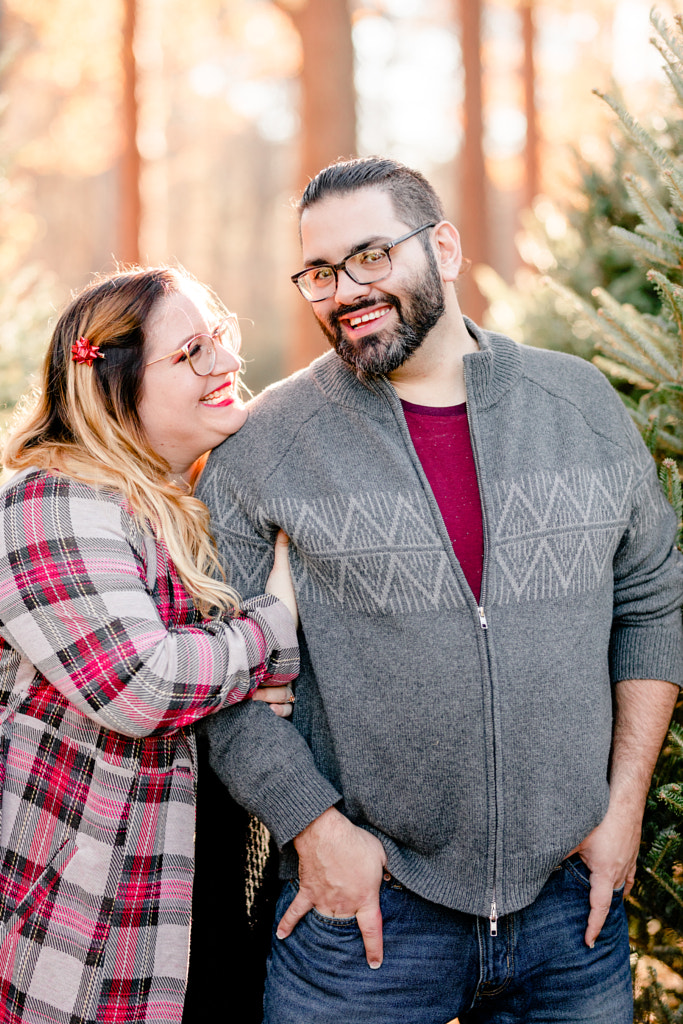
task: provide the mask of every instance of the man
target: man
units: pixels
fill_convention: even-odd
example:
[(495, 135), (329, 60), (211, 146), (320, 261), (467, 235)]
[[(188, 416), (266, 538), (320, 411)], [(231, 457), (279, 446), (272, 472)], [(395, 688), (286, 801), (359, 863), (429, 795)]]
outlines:
[(573, 357), (521, 347), (462, 318), (455, 287), (462, 260), (458, 235), (425, 178), (394, 161), (372, 158), (331, 165), (310, 182), (299, 205), (304, 269), (292, 277), (335, 350), (256, 399), (244, 430), (212, 454), (199, 491), (212, 510), (217, 538), (243, 595), (262, 590), (277, 528), (287, 532), (301, 620), (302, 662), (293, 725), (260, 706), (239, 706), (210, 723), (213, 764), (239, 802), (263, 819), (282, 850), (283, 889), (266, 988), (266, 1024), (342, 1021), (419, 1024), (566, 1021), (619, 1024), (633, 1020), (622, 888), (632, 885), (647, 788), (681, 682), (681, 559), (673, 547), (675, 519), (657, 481), (655, 467), (617, 396), (596, 368)]

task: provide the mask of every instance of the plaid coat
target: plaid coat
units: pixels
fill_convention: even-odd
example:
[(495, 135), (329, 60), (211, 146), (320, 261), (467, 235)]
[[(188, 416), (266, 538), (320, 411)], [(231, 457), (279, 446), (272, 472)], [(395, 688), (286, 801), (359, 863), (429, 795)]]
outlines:
[(297, 675), (298, 659), (293, 622), (281, 603), (268, 596), (249, 601), (238, 618), (201, 621), (162, 545), (145, 538), (118, 495), (103, 493), (65, 477), (29, 470), (0, 490), (0, 1021), (63, 1024), (181, 1021), (186, 976), (192, 895), (196, 752), (191, 723), (250, 694), (265, 679), (283, 683)]

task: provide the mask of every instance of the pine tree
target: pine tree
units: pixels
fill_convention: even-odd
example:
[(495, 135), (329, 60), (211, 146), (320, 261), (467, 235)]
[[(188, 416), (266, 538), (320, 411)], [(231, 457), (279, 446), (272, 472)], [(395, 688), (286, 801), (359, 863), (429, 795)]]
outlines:
[[(632, 116), (620, 100), (602, 94), (618, 118), (627, 139), (645, 156), (651, 167), (650, 181), (636, 175), (625, 175), (623, 183), (638, 221), (635, 225), (613, 224), (608, 232), (612, 244), (629, 253), (653, 289), (657, 301), (652, 309), (636, 308), (635, 302), (623, 302), (604, 286), (591, 291), (600, 308), (555, 280), (553, 290), (564, 300), (571, 319), (593, 342), (597, 352), (593, 360), (614, 382), (626, 387), (625, 401), (660, 466), (660, 478), (681, 523), (683, 512), (680, 473), (676, 460), (683, 456), (683, 143), (679, 132), (668, 148)], [(683, 707), (679, 701), (667, 742), (659, 759), (647, 803), (639, 869), (629, 908), (631, 939), (642, 958), (636, 966), (637, 1021), (683, 1024), (683, 755)], [(650, 16), (657, 35), (652, 41), (664, 58), (665, 70), (678, 105), (683, 107), (683, 16), (676, 17), (673, 28), (654, 10)]]
[[(27, 209), (27, 198), (15, 175), (9, 145), (2, 145), (3, 163), (0, 167), (0, 434), (21, 395), (30, 387), (33, 375), (38, 368), (47, 344), (48, 318), (52, 309), (52, 298), (56, 289), (54, 276), (38, 263), (26, 260), (26, 252), (34, 226), (34, 219)], [(14, 53), (0, 51), (0, 76), (10, 68)], [(0, 128), (0, 143), (7, 142)], [(4, 105), (4, 97), (0, 94), (0, 112)]]
[[(477, 270), (477, 282), (487, 292), (493, 315), (491, 324), (528, 344), (557, 348), (594, 360), (618, 388), (660, 467), (660, 479), (681, 523), (683, 508), (679, 462), (683, 457), (683, 115), (683, 16), (678, 16), (672, 28), (654, 11), (650, 17), (657, 36), (651, 41), (661, 53), (672, 94), (671, 104), (649, 129), (638, 123), (617, 96), (601, 96), (617, 115), (622, 137), (612, 143), (612, 162), (605, 170), (578, 159), (582, 198), (564, 211), (542, 200), (527, 221), (523, 256), (549, 277), (550, 288), (542, 286), (537, 272), (521, 272), (513, 290), (488, 270)], [(656, 767), (646, 809), (637, 881), (627, 905), (632, 944), (635, 950), (636, 1020), (640, 1024), (683, 1024), (683, 705), (679, 702), (667, 741)], [(679, 528), (678, 545), (683, 548), (683, 532)]]
[[(487, 326), (504, 331), (525, 344), (566, 351), (592, 360), (596, 354), (596, 341), (601, 337), (589, 320), (575, 313), (576, 294), (595, 311), (594, 289), (603, 288), (618, 304), (630, 304), (643, 314), (657, 314), (662, 306), (656, 288), (633, 251), (610, 235), (611, 226), (632, 234), (642, 221), (631, 197), (631, 181), (642, 181), (661, 205), (668, 203), (668, 189), (652, 162), (627, 133), (608, 138), (609, 158), (594, 164), (568, 147), (567, 162), (569, 175), (579, 181), (574, 192), (560, 204), (542, 195), (522, 217), (524, 227), (517, 243), (525, 263), (511, 287), (489, 268), (478, 267), (473, 271), (490, 304)], [(662, 95), (650, 131), (660, 147), (670, 154), (683, 153), (683, 120), (672, 102)], [(626, 377), (612, 378), (617, 390), (629, 395), (635, 388)], [(569, 289), (569, 295), (560, 288), (548, 289), (542, 275), (550, 275), (554, 284)]]
[[(526, 344), (570, 352), (591, 360), (595, 354), (594, 338), (585, 324), (572, 324), (566, 321), (566, 299), (544, 286), (541, 274), (551, 274), (553, 280), (590, 302), (592, 290), (597, 286), (604, 288), (619, 302), (629, 302), (642, 312), (653, 313), (660, 307), (656, 292), (629, 250), (613, 241), (608, 234), (611, 224), (633, 231), (639, 222), (625, 186), (625, 176), (632, 171), (649, 178), (660, 199), (665, 200), (666, 190), (629, 138), (609, 138), (610, 157), (600, 165), (592, 164), (574, 150), (567, 149), (568, 170), (578, 181), (575, 192), (561, 204), (542, 195), (523, 216), (523, 229), (518, 242), (525, 264), (516, 274), (511, 287), (489, 268), (477, 267), (473, 271), (490, 304), (487, 326), (502, 330)], [(678, 137), (683, 141), (683, 126), (672, 120), (659, 132), (669, 144)]]

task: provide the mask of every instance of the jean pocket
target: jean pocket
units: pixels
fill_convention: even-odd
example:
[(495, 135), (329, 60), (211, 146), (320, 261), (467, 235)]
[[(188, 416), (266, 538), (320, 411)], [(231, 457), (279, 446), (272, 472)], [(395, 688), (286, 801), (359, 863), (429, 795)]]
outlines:
[[(335, 928), (358, 928), (355, 915), (348, 917), (336, 917), (325, 915), (314, 907), (305, 915), (306, 918), (314, 920), (325, 926)], [(299, 891), (299, 881), (296, 877), (284, 882), (276, 911), (276, 921), (280, 918), (289, 906)]]
[(357, 923), (355, 915), (348, 917), (335, 917), (324, 915), (314, 907), (309, 913), (313, 917), (319, 922), (329, 927), (338, 928), (346, 928), (350, 927), (357, 928)]
[[(582, 859), (579, 854), (573, 854), (562, 863), (567, 877), (577, 883), (580, 887), (589, 892), (591, 887), (590, 878), (590, 872), (587, 866)], [(613, 890), (613, 898), (621, 898), (623, 894), (624, 884), (618, 888)]]

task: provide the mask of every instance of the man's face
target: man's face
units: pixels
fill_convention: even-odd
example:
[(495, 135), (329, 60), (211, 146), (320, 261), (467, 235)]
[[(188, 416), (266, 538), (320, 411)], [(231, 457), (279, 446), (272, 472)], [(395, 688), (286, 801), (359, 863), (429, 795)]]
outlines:
[[(402, 365), (419, 347), (445, 311), (443, 286), (433, 253), (426, 253), (418, 236), (414, 236), (390, 251), (392, 268), (388, 278), (369, 284), (357, 284), (342, 270), (338, 271), (338, 284), (334, 296), (312, 304), (313, 310), (327, 339), (347, 365), (357, 373), (388, 374)], [(397, 217), (389, 194), (379, 188), (369, 187), (347, 195), (328, 197), (304, 210), (301, 221), (304, 268), (321, 262), (336, 264), (353, 253), (398, 238), (412, 227)]]

